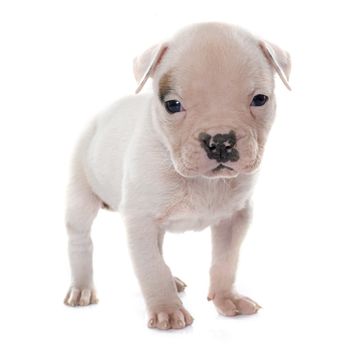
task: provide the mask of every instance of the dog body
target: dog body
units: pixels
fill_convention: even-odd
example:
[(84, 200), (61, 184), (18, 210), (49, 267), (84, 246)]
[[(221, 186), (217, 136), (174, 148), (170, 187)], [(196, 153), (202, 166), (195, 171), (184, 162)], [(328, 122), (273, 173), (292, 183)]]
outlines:
[(92, 243), (90, 237), (90, 227), (100, 207), (107, 207), (121, 213), (127, 229), (130, 251), (149, 314), (149, 326), (161, 329), (182, 328), (192, 323), (192, 318), (176, 294), (186, 286), (178, 279), (173, 277), (162, 256), (162, 243), (165, 232), (183, 232), (187, 230), (202, 230), (210, 225), (212, 231), (213, 251), (210, 285), (208, 299), (212, 300), (220, 313), (227, 316), (256, 313), (260, 306), (250, 299), (238, 294), (233, 287), (240, 245), (247, 230), (251, 212), (250, 200), (268, 133), (274, 120), (275, 108), (273, 74), (276, 70), (286, 85), (290, 67), (289, 56), (277, 47), (259, 40), (239, 28), (219, 23), (204, 23), (185, 28), (170, 41), (150, 49), (134, 61), (134, 74), (139, 83), (138, 92), (149, 77), (153, 78), (154, 94), (137, 95), (124, 98), (94, 120), (81, 138), (74, 156), (72, 178), (69, 189), (67, 216), (67, 227), (69, 235), (69, 251), (72, 274), (72, 284), (65, 301), (69, 305), (87, 305), (97, 301), (92, 277)]

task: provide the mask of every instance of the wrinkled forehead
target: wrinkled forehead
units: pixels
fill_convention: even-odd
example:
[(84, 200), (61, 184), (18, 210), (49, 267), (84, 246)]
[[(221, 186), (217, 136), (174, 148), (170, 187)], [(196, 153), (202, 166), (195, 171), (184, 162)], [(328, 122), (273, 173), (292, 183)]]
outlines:
[(263, 55), (255, 38), (251, 36), (236, 36), (232, 33), (216, 33), (216, 35), (202, 36), (197, 35), (183, 40), (174, 40), (169, 47), (169, 51), (159, 74), (159, 91), (161, 96), (174, 89), (181, 96), (187, 96), (193, 94), (224, 96), (233, 93), (246, 95), (258, 90), (270, 94), (273, 88), (273, 72)]

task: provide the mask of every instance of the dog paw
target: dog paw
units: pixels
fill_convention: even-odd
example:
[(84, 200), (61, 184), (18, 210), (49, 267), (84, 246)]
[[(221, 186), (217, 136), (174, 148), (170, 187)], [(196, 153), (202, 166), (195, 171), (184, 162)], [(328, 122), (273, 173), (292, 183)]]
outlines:
[(168, 307), (164, 306), (166, 307), (157, 308), (157, 311), (150, 311), (149, 313), (148, 328), (154, 328), (162, 330), (177, 329), (181, 329), (192, 324), (193, 322), (193, 318), (187, 310), (183, 307), (176, 306), (174, 307)]
[(183, 292), (187, 286), (183, 281), (176, 277), (174, 277), (175, 285), (176, 283), (176, 288), (178, 293)]
[(261, 306), (257, 303), (251, 299), (247, 297), (233, 293), (232, 293), (222, 295), (218, 294), (214, 295), (214, 297), (210, 296), (209, 295), (208, 300), (212, 300), (218, 311), (221, 315), (226, 316), (230, 316), (230, 317), (238, 315), (251, 315), (257, 313)]
[(75, 287), (71, 287), (66, 296), (64, 302), (66, 305), (74, 307), (75, 306), (86, 306), (92, 304), (97, 304), (98, 300), (96, 296), (96, 292), (95, 290), (90, 288), (82, 289)]

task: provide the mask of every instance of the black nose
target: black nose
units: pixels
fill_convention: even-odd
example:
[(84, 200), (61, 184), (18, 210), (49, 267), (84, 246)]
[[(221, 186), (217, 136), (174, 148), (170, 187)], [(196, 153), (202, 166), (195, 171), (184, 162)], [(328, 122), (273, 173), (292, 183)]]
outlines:
[(229, 133), (225, 134), (217, 134), (213, 136), (203, 132), (199, 134), (199, 140), (202, 146), (205, 150), (209, 159), (214, 159), (220, 163), (224, 163), (230, 161), (236, 161), (239, 159), (239, 155), (238, 151), (234, 147), (236, 143), (236, 135), (232, 129)]

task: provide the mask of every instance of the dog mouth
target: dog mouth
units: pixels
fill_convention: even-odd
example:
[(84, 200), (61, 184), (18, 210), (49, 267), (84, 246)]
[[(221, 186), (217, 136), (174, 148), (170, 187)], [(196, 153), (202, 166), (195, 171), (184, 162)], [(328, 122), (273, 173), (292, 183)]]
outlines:
[(232, 171), (234, 171), (234, 169), (228, 166), (221, 164), (219, 164), (216, 168), (212, 169), (212, 172), (217, 172), (223, 169), (228, 169)]
[(234, 178), (238, 176), (240, 174), (233, 168), (223, 164), (219, 164), (218, 166), (208, 172), (205, 176), (209, 177), (220, 178)]

